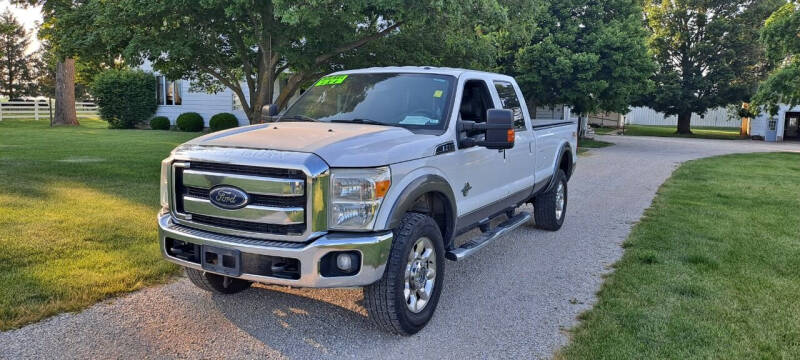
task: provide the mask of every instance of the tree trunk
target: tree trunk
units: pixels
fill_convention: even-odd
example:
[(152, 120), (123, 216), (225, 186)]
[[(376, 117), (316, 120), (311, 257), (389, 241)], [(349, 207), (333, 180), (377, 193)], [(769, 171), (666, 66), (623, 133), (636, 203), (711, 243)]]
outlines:
[(685, 112), (678, 115), (677, 134), (692, 134), (690, 126), (691, 117), (692, 113), (690, 112)]
[(57, 64), (56, 76), (55, 97), (56, 102), (55, 115), (53, 121), (53, 125), (79, 125), (76, 112), (75, 103), (75, 66), (74, 59), (68, 58)]
[(299, 73), (291, 76), (286, 84), (286, 88), (281, 89), (281, 92), (278, 96), (278, 100), (275, 100), (275, 104), (277, 104), (279, 110), (285, 108), (289, 104), (289, 100), (294, 94), (300, 86), (304, 79), (304, 75)]

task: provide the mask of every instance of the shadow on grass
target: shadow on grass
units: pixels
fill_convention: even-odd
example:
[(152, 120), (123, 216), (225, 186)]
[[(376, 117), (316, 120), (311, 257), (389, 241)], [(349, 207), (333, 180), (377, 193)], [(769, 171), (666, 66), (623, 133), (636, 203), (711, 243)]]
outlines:
[(137, 130), (107, 130), (100, 121), (84, 121), (80, 128), (49, 128), (46, 122), (0, 121), (0, 170), (0, 230), (0, 318), (0, 330), (14, 328), (60, 312), (79, 310), (100, 300), (167, 280), (178, 268), (161, 260), (157, 242), (155, 215), (158, 209), (159, 163), (176, 146), (198, 134)]

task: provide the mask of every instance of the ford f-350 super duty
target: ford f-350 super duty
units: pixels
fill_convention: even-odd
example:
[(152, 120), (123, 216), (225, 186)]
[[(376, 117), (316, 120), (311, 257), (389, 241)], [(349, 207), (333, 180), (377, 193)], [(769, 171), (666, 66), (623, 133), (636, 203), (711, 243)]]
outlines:
[[(272, 105), (264, 108), (268, 122), (205, 135), (179, 146), (162, 162), (159, 236), (163, 257), (186, 268), (187, 277), (201, 289), (224, 294), (240, 292), (256, 282), (302, 287), (364, 287), (365, 306), (371, 319), (387, 331), (406, 335), (418, 332), (431, 319), (443, 288), (445, 260), (460, 261), (532, 218), (536, 228), (557, 231), (563, 224), (567, 207), (567, 183), (575, 168), (577, 124), (569, 121), (532, 122), (524, 98), (514, 79), (503, 75), (459, 69), (424, 67), (395, 67), (341, 71), (321, 78), (280, 115)], [(516, 209), (526, 203), (533, 203), (533, 214)], [(461, 234), (477, 234), (471, 239)]]

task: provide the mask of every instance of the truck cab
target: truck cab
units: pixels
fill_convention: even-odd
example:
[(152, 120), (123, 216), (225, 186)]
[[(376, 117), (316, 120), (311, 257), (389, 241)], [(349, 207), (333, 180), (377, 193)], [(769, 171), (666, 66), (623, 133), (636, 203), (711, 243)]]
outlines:
[[(190, 280), (201, 288), (218, 293), (234, 293), (246, 289), (253, 281), (303, 287), (364, 287), (365, 305), (371, 318), (386, 331), (407, 335), (418, 332), (430, 320), (440, 298), (446, 259), (460, 262), (515, 228), (530, 222), (542, 229), (559, 230), (566, 216), (567, 184), (576, 164), (576, 126), (565, 113), (564, 120), (533, 124), (524, 97), (514, 79), (504, 75), (460, 69), (425, 67), (393, 67), (342, 71), (321, 78), (281, 114), (266, 106), (267, 122), (205, 135), (179, 146), (162, 162), (161, 209), (158, 218), (162, 254), (168, 260), (184, 267)], [(480, 234), (462, 242), (455, 238), (477, 228)], [(527, 202), (534, 205), (533, 214), (516, 209)]]

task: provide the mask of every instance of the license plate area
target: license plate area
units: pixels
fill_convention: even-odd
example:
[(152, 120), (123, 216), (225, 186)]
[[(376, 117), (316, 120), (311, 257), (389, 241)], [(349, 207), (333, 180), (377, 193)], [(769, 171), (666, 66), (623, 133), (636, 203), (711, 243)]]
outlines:
[(205, 270), (221, 274), (236, 277), (241, 275), (241, 253), (239, 250), (222, 248), (204, 245), (201, 249), (201, 260), (202, 268)]

